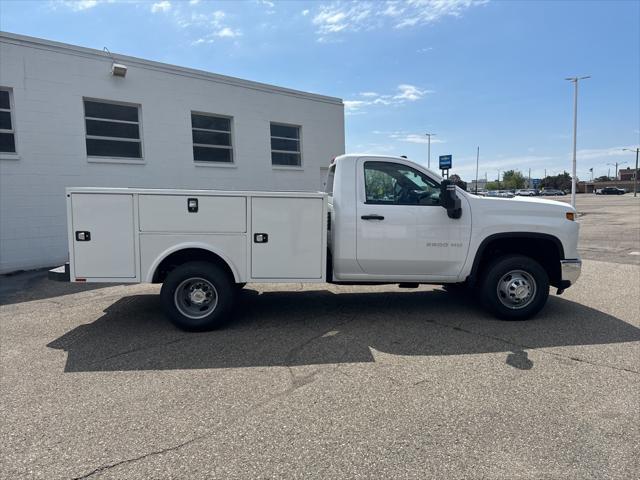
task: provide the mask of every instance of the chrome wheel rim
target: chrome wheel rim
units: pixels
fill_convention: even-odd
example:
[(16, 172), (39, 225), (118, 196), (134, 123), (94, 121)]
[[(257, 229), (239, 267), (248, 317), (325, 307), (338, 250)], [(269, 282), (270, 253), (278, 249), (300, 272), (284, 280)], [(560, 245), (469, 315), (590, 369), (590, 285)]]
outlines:
[(179, 284), (174, 293), (174, 303), (179, 312), (190, 319), (201, 319), (207, 316), (217, 308), (218, 296), (215, 286), (209, 281), (203, 278), (197, 277), (193, 277), (185, 280)]
[(532, 302), (535, 296), (537, 289), (537, 285), (535, 280), (531, 274), (523, 270), (512, 270), (501, 277), (497, 285), (497, 295), (499, 300), (505, 307), (515, 310), (524, 308)]

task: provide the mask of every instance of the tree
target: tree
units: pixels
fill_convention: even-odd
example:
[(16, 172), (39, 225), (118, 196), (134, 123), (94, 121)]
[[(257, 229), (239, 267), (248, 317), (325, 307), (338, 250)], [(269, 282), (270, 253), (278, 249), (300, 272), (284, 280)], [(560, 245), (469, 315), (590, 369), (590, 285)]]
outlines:
[(561, 174), (554, 176), (548, 176), (543, 179), (540, 184), (540, 188), (556, 189), (563, 190), (571, 190), (572, 183), (570, 174), (566, 171)]
[(499, 190), (501, 187), (500, 182), (494, 181), (496, 182), (487, 182), (486, 187), (484, 187), (488, 190)]
[(502, 188), (511, 190), (524, 188), (526, 181), (524, 175), (520, 171), (514, 170), (509, 170), (504, 172), (503, 176), (503, 180), (501, 183), (505, 186)]
[(603, 176), (598, 177), (593, 180), (596, 182), (603, 182), (610, 181), (610, 178), (607, 176), (603, 175)]

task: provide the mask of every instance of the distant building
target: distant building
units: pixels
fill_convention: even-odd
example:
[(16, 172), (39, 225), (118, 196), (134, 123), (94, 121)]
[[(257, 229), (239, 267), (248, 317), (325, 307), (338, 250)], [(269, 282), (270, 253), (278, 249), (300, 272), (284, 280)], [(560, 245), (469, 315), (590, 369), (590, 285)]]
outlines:
[(344, 153), (344, 107), (341, 99), (121, 55), (14, 34), (0, 32), (0, 273), (60, 264), (68, 259), (65, 187), (120, 187), (316, 191), (323, 188), (331, 158)]
[(619, 175), (619, 180), (624, 181), (633, 181), (635, 176), (637, 172), (636, 169), (626, 168), (624, 169), (619, 169), (618, 173)]
[[(477, 182), (477, 189), (480, 190), (484, 190), (486, 189), (487, 181), (486, 179), (478, 179)], [(468, 183), (468, 190), (472, 192), (476, 190), (476, 179), (472, 180)]]

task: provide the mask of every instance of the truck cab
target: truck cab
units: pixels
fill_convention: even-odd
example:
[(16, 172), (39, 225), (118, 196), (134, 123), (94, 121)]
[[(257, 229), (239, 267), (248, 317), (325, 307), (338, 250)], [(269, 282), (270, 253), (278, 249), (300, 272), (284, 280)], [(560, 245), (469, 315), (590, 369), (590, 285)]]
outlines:
[[(330, 281), (337, 282), (427, 283), (456, 285), (484, 291), (484, 302), (500, 317), (513, 319), (528, 318), (543, 305), (549, 285), (557, 287), (559, 294), (577, 280), (582, 265), (577, 251), (578, 227), (575, 209), (566, 203), (534, 198), (494, 198), (477, 196), (452, 185), (438, 174), (402, 157), (345, 155), (336, 158), (330, 168), (327, 184), (328, 204), (331, 217), (329, 236)], [(506, 269), (505, 265), (515, 266), (496, 279), (497, 272)], [(489, 276), (495, 285), (487, 286)], [(451, 201), (456, 202), (453, 215)]]

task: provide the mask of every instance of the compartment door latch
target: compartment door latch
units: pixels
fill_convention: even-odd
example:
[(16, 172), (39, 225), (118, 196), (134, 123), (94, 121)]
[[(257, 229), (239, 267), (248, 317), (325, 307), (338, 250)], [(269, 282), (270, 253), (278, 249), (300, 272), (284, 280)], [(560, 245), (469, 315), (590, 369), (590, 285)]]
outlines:
[(266, 233), (255, 233), (254, 236), (254, 243), (267, 243), (268, 241), (268, 234)]

